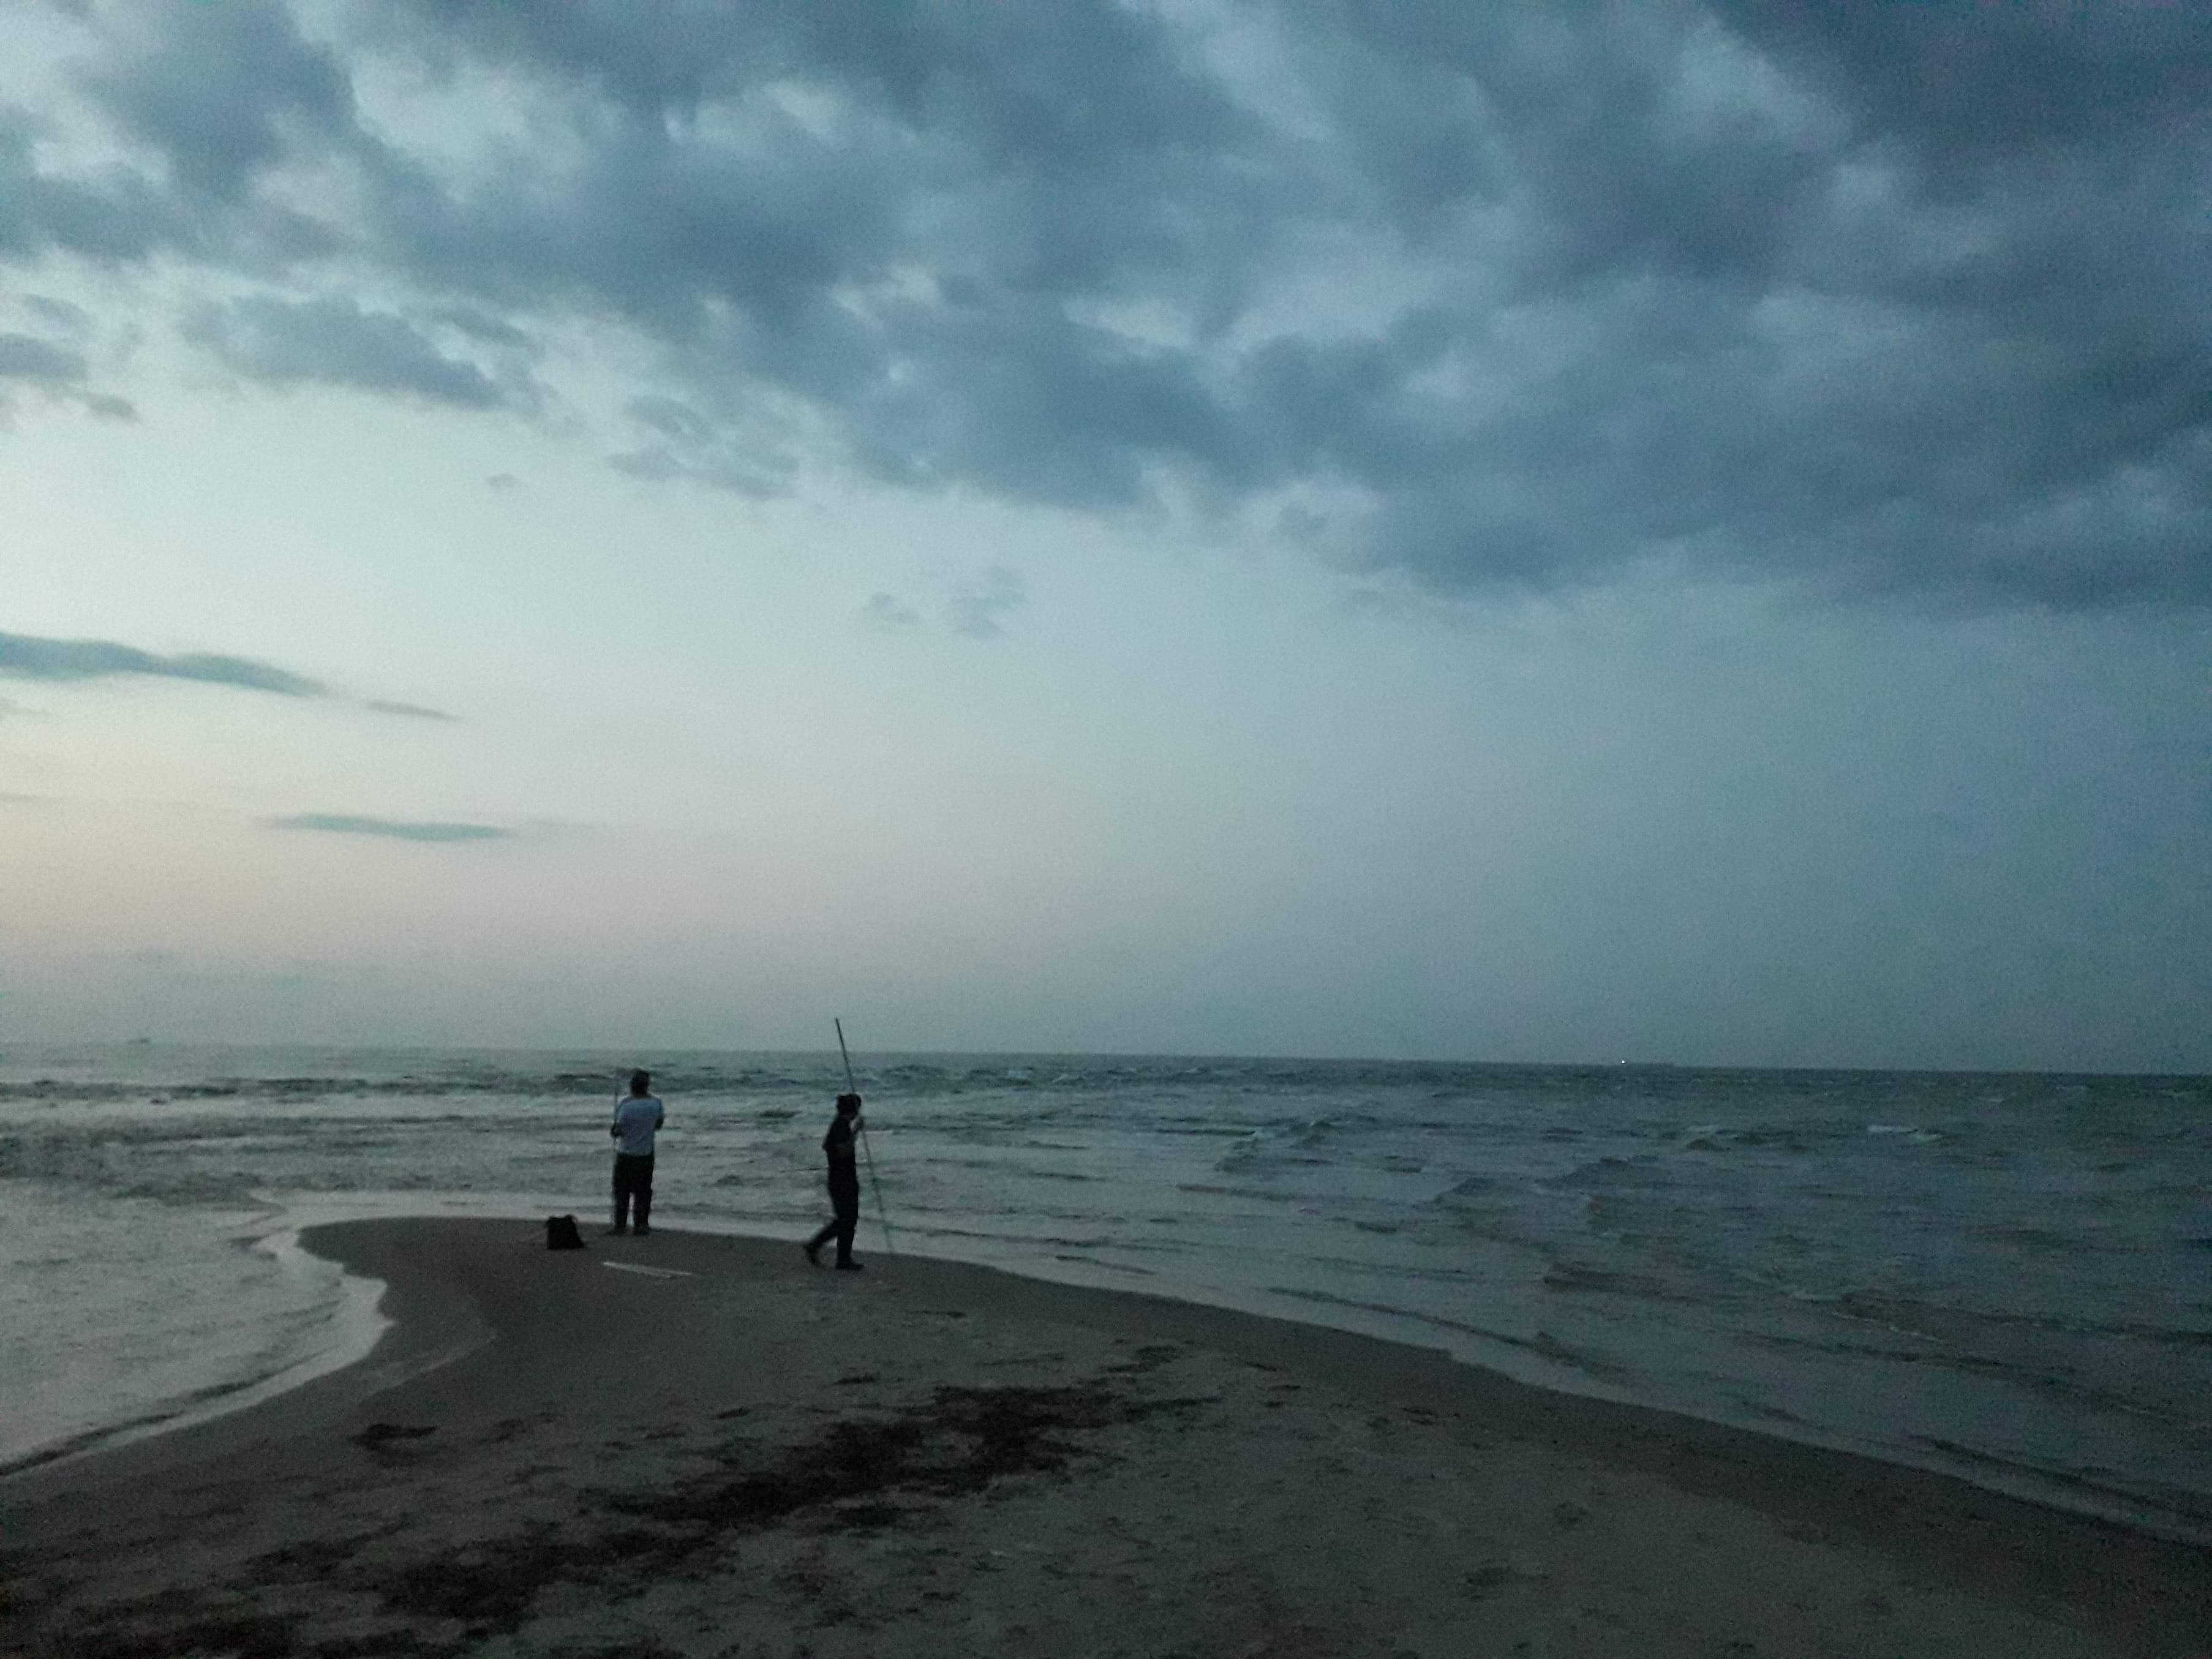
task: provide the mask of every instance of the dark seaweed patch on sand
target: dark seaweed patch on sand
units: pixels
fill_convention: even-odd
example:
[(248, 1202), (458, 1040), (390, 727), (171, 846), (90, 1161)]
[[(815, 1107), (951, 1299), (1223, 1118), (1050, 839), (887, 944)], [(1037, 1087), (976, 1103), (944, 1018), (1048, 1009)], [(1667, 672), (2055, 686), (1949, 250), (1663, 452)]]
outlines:
[(556, 1584), (630, 1585), (708, 1565), (731, 1539), (791, 1523), (823, 1530), (877, 1530), (911, 1522), (933, 1502), (974, 1495), (1018, 1475), (1060, 1472), (1087, 1450), (1076, 1437), (1202, 1401), (1130, 1399), (1090, 1382), (1069, 1387), (940, 1388), (927, 1401), (882, 1415), (836, 1420), (812, 1438), (767, 1456), (750, 1441), (732, 1441), (716, 1450), (717, 1468), (647, 1492), (602, 1493), (574, 1527), (544, 1528), (457, 1556), (415, 1564), (351, 1584), (380, 1595), (388, 1613), (459, 1622), (473, 1639), (519, 1628), (530, 1616), (538, 1593)]
[(286, 1659), (295, 1651), (295, 1619), (262, 1615), (201, 1617), (173, 1624), (106, 1629), (74, 1634), (67, 1643), (42, 1650), (57, 1654), (68, 1653), (74, 1659), (184, 1659), (187, 1656), (222, 1656), (223, 1659)]
[(595, 1577), (575, 1546), (554, 1528), (537, 1526), (519, 1537), (482, 1546), (466, 1555), (422, 1561), (379, 1578), (373, 1585), (391, 1611), (419, 1617), (455, 1620), (476, 1632), (512, 1631), (523, 1621), (539, 1588), (554, 1582)]
[(264, 1578), (312, 1579), (325, 1576), (353, 1559), (362, 1549), (392, 1533), (396, 1528), (387, 1525), (368, 1533), (341, 1538), (307, 1540), (271, 1549), (250, 1559), (246, 1565)]
[(355, 1443), (370, 1451), (385, 1451), (432, 1435), (436, 1432), (435, 1425), (411, 1425), (378, 1421), (371, 1423), (351, 1437)]
[(1132, 1401), (1093, 1383), (1066, 1387), (940, 1388), (928, 1401), (888, 1416), (840, 1420), (814, 1439), (786, 1450), (768, 1467), (695, 1476), (649, 1495), (613, 1498), (610, 1508), (665, 1526), (672, 1540), (702, 1547), (723, 1534), (761, 1529), (810, 1510), (865, 1514), (865, 1524), (882, 1524), (886, 1498), (900, 1495), (944, 1499), (981, 1492), (994, 1482), (1024, 1474), (1059, 1472), (1083, 1449), (1071, 1436), (1196, 1402), (1174, 1401)]
[[(1209, 1402), (1195, 1399), (1131, 1398), (1097, 1381), (1062, 1387), (939, 1388), (925, 1401), (830, 1422), (811, 1437), (776, 1449), (737, 1435), (698, 1448), (712, 1468), (647, 1491), (580, 1492), (572, 1519), (532, 1524), (507, 1537), (398, 1560), (373, 1559), (402, 1540), (393, 1528), (283, 1546), (251, 1559), (239, 1583), (167, 1592), (154, 1602), (113, 1606), (71, 1628), (67, 1646), (28, 1649), (39, 1659), (166, 1659), (202, 1655), (247, 1659), (448, 1659), (528, 1623), (542, 1592), (557, 1586), (589, 1587), (602, 1597), (633, 1594), (670, 1575), (712, 1575), (732, 1540), (783, 1526), (811, 1531), (872, 1532), (912, 1524), (946, 1501), (973, 1497), (1018, 1477), (1062, 1473), (1079, 1460), (1103, 1455), (1089, 1437), (1110, 1426)], [(318, 1639), (305, 1630), (311, 1616), (289, 1611), (304, 1593), (313, 1605), (356, 1608), (355, 1629)], [(368, 1448), (420, 1438), (402, 1425), (372, 1425)], [(285, 1614), (240, 1613), (244, 1596), (286, 1604)], [(1117, 1371), (1151, 1370), (1168, 1351), (1152, 1351)]]

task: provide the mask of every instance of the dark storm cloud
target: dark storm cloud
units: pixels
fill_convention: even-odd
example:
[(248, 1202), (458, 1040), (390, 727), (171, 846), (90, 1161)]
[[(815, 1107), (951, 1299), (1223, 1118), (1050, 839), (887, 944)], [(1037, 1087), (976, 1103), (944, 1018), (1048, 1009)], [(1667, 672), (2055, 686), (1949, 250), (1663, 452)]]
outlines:
[(126, 676), (164, 678), (226, 685), (295, 697), (318, 697), (328, 695), (328, 688), (320, 682), (265, 663), (220, 654), (192, 653), (163, 656), (109, 641), (55, 639), (0, 633), (0, 675), (39, 681), (64, 682)]
[(1874, 9), (1846, 0), (1803, 0), (1786, 7), (1742, 0), (1719, 0), (1717, 10), (1745, 34), (1784, 55), (1878, 131), (1903, 131), (1923, 143), (1933, 159), (1972, 162), (2084, 141), (2131, 140), (2165, 126), (2201, 124), (2212, 103), (2212, 29), (2202, 9), (2128, 1), (2112, 5), (1989, 7), (1958, 3)]
[[(167, 253), (258, 276), (283, 290), (196, 313), (198, 337), (252, 379), (323, 380), (463, 407), (532, 406), (520, 362), (559, 320), (616, 320), (660, 354), (628, 407), (639, 437), (610, 459), (632, 477), (776, 492), (824, 437), (877, 479), (1106, 512), (1168, 501), (1274, 526), (1334, 558), (1448, 591), (1599, 580), (1643, 560), (1952, 602), (2079, 605), (2212, 598), (2212, 15), (2203, 8), (1703, 3), (1494, 9), (1435, 0), (1226, 9), (1200, 17), (1103, 3), (823, 6), (807, 1), (584, 0), (558, 8), (426, 0), (356, 8), (344, 40), (310, 40), (276, 0), (218, 0), (131, 12), (142, 27), (100, 33), (80, 81), (132, 153), (106, 167), (69, 173), (41, 155), (27, 118), (0, 124), (0, 260), (64, 250), (108, 264)], [(373, 57), (388, 73), (526, 115), (533, 139), (410, 149), (406, 122), (364, 110), (351, 70)], [(322, 295), (358, 276), (397, 310), (289, 291), (310, 274)], [(312, 197), (279, 186), (301, 165), (337, 173), (349, 187)]]
[(474, 842), (514, 838), (517, 832), (506, 827), (469, 823), (393, 820), (360, 815), (307, 813), (268, 820), (268, 828), (361, 836), (431, 843)]

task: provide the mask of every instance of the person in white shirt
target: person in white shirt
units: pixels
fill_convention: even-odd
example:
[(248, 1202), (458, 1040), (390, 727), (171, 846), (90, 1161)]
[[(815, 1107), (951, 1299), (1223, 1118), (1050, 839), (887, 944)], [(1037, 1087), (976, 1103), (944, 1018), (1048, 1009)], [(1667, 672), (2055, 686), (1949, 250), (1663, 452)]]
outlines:
[(648, 1235), (654, 1164), (655, 1132), (665, 1122), (664, 1104), (651, 1093), (651, 1074), (641, 1069), (632, 1073), (629, 1095), (617, 1103), (610, 1132), (616, 1143), (613, 1176), (613, 1234), (630, 1232), (630, 1216), (634, 1202), (635, 1234)]

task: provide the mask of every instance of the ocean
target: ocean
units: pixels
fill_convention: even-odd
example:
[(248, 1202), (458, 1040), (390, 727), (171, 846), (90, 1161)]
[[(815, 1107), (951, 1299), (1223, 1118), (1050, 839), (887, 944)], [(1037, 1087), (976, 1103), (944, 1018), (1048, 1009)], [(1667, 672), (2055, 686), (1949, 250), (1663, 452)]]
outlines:
[[(1427, 1346), (1547, 1386), (1644, 1404), (1960, 1475), (1982, 1485), (2212, 1542), (2212, 1079), (1545, 1066), (1124, 1056), (856, 1055), (873, 1167), (860, 1249), (955, 1257), (1037, 1277), (1217, 1304)], [(297, 1248), (298, 1228), (325, 1218), (418, 1213), (513, 1216), (520, 1235), (560, 1211), (604, 1220), (611, 1108), (631, 1064), (650, 1065), (669, 1113), (656, 1184), (658, 1224), (800, 1238), (823, 1216), (817, 1143), (842, 1078), (835, 1054), (643, 1054), (192, 1048), (132, 1045), (10, 1049), (0, 1056), (0, 1470), (19, 1468), (258, 1398), (361, 1353), (375, 1337), (374, 1293)]]

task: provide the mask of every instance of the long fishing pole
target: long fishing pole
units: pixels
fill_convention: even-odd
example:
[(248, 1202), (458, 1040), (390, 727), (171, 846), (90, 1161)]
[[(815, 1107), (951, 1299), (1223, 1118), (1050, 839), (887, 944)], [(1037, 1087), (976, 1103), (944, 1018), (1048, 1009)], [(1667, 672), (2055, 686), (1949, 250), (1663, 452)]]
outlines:
[[(886, 1255), (895, 1255), (891, 1230), (875, 1169), (863, 1115), (859, 1137), (872, 1190), (875, 1195), (880, 1224), (884, 1235)], [(849, 1093), (858, 1094), (848, 1048), (842, 1028), (842, 1017), (832, 1017), (837, 1037)]]

